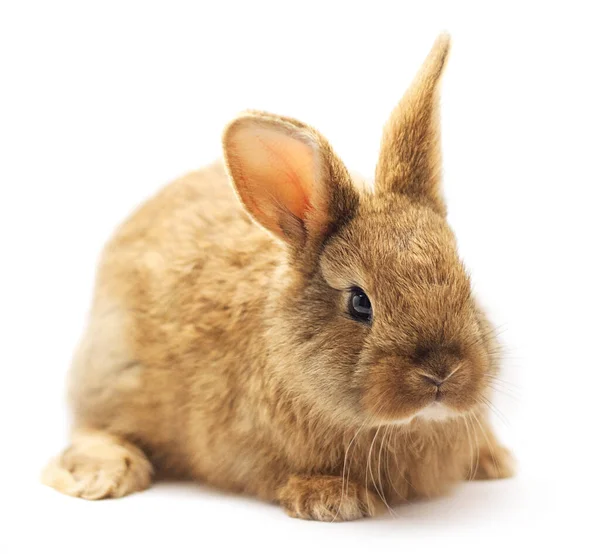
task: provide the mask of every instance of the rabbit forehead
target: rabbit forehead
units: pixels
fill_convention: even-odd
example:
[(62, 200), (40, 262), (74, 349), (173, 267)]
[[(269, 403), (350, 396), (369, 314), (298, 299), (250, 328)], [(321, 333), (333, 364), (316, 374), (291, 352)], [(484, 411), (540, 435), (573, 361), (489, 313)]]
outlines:
[(371, 196), (362, 199), (360, 208), (354, 218), (329, 241), (321, 258), (321, 268), (326, 281), (335, 288), (346, 288), (350, 286), (360, 286), (373, 295), (382, 294), (382, 287), (407, 286), (411, 284), (426, 288), (443, 285), (464, 285), (468, 278), (457, 253), (455, 238), (444, 218), (427, 207), (416, 205), (400, 197), (383, 198)]

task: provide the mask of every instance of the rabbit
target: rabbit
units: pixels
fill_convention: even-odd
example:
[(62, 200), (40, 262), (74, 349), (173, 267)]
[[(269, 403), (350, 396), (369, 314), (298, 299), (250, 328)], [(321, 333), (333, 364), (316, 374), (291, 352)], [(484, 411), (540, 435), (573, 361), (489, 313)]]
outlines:
[(43, 470), (42, 482), (66, 494), (87, 499), (115, 498), (148, 488), (155, 478), (190, 479), (278, 504), (292, 517), (325, 521), (343, 521), (376, 515), (402, 502), (443, 494), (462, 480), (506, 478), (514, 474), (513, 456), (495, 437), (489, 421), (489, 396), (499, 369), (499, 351), (492, 325), (474, 297), (449, 224), (441, 188), (438, 101), (440, 83), (451, 41), (445, 33), (439, 36), (418, 74), (385, 126), (373, 185), (353, 176), (318, 130), (293, 119), (256, 111), (244, 112), (225, 128), (222, 139), (224, 161), (183, 177), (164, 188), (121, 225), (103, 251), (87, 328), (76, 352), (69, 376), (69, 398), (73, 416), (71, 444)]

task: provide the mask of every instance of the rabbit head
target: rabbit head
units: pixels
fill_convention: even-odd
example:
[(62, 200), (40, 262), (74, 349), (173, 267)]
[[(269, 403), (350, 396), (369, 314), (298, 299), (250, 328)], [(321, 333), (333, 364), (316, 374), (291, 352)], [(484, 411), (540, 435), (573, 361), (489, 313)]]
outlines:
[(384, 131), (373, 190), (361, 190), (325, 139), (316, 130), (295, 120), (259, 112), (249, 112), (235, 119), (224, 131), (223, 142), (226, 163), (232, 183), (247, 212), (286, 246), (271, 289), (265, 292), (266, 341), (269, 358), (286, 398), (306, 398), (316, 412), (357, 421), (400, 423), (419, 417), (423, 420), (453, 417), (477, 408), (491, 372), (495, 371), (487, 324), (472, 295), (469, 278), (457, 253), (454, 235), (448, 225), (440, 185), (440, 157), (438, 106), (438, 88), (449, 50), (449, 37), (439, 37), (414, 82), (390, 117)]

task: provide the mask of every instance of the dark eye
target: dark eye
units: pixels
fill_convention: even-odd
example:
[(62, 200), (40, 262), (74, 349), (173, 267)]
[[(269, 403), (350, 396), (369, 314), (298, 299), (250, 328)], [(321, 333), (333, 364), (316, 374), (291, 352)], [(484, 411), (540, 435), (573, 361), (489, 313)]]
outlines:
[(369, 323), (372, 318), (372, 308), (371, 303), (366, 293), (361, 289), (357, 287), (351, 289), (350, 293), (348, 309), (350, 316), (357, 321)]

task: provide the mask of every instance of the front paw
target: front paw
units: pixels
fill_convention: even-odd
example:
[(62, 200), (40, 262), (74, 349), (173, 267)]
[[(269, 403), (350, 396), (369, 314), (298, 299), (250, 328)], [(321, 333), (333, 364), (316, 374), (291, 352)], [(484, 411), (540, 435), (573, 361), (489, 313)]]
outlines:
[(324, 521), (347, 521), (375, 515), (381, 508), (381, 503), (369, 490), (352, 482), (343, 481), (341, 477), (331, 476), (319, 476), (305, 477), (293, 476), (288, 481), (279, 491), (279, 502), (290, 516), (304, 519)]
[(480, 449), (478, 462), (474, 477), (475, 479), (482, 480), (501, 479), (513, 477), (516, 469), (516, 463), (514, 458), (510, 451), (506, 448), (501, 446), (497, 446), (492, 449), (486, 446)]

